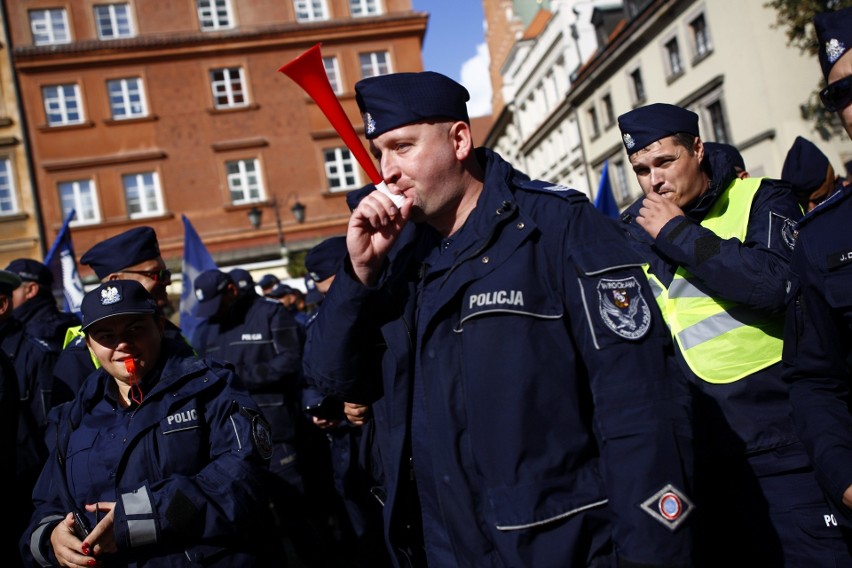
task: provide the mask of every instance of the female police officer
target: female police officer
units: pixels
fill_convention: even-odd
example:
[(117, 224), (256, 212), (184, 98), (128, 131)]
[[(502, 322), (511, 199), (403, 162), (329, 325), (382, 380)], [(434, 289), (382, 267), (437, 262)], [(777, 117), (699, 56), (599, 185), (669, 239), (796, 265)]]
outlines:
[(119, 565), (150, 566), (247, 566), (269, 564), (261, 549), (266, 501), (261, 484), (270, 449), (268, 426), (231, 368), (186, 354), (177, 354), (163, 338), (163, 321), (150, 294), (137, 281), (121, 280), (106, 282), (86, 295), (82, 304), (83, 326), (89, 346), (102, 366), (84, 382), (74, 400), (56, 408), (51, 415), (47, 437), (53, 449), (33, 493), (35, 512), (22, 539), (22, 555), (32, 564), (70, 566)]

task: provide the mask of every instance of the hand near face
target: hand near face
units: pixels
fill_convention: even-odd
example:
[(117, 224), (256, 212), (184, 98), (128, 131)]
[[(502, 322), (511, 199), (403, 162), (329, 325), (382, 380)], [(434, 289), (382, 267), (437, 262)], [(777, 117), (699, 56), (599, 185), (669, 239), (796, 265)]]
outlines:
[(673, 218), (684, 215), (682, 210), (668, 199), (657, 193), (652, 192), (647, 194), (643, 201), (636, 221), (652, 238), (656, 239), (661, 229)]
[(366, 286), (374, 286), (392, 245), (407, 223), (411, 208), (411, 199), (406, 199), (401, 208), (397, 208), (387, 196), (378, 191), (374, 191), (362, 199), (350, 218), (347, 234), (347, 245), (355, 277)]

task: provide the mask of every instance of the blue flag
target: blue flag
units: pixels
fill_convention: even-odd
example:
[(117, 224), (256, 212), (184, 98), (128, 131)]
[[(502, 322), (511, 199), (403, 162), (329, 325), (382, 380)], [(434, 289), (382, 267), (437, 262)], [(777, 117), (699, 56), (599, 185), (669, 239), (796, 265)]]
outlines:
[(69, 224), (76, 214), (73, 208), (67, 216), (58, 234), (44, 260), (44, 264), (51, 270), (54, 281), (54, 297), (64, 297), (63, 307), (64, 311), (81, 316), (80, 307), (85, 291), (77, 269), (77, 265), (69, 228)]
[(609, 179), (608, 170), (608, 159), (604, 164), (596, 196), (595, 195), (594, 205), (597, 209), (609, 217), (616, 219), (620, 218), (620, 213), (619, 208), (613, 194), (612, 187)]
[(180, 325), (183, 336), (190, 340), (193, 336), (195, 328), (202, 320), (193, 315), (197, 301), (194, 291), (193, 283), (196, 277), (205, 270), (218, 268), (216, 264), (187, 217), (182, 215), (184, 227), (184, 253), (182, 267), (182, 287), (180, 303)]

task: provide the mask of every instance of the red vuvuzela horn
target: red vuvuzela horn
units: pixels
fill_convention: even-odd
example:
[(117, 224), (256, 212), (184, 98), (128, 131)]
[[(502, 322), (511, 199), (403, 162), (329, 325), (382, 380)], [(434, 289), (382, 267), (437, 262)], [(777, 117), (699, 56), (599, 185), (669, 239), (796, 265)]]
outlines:
[(389, 197), (398, 207), (402, 205), (403, 197), (391, 193), (371, 158), (364, 147), (332, 89), (324, 69), (320, 49), (321, 44), (318, 43), (277, 70), (286, 75), (296, 82), (314, 101), (340, 136), (377, 189)]

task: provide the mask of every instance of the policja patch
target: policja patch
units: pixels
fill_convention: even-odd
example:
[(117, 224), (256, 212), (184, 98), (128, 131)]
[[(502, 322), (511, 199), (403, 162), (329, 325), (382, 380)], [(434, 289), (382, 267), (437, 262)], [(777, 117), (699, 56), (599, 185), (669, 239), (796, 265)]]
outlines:
[(631, 276), (623, 279), (600, 279), (597, 285), (599, 304), (599, 311), (602, 320), (606, 326), (618, 335), (627, 339), (638, 339), (644, 336), (650, 328), (651, 318), (651, 311), (641, 292), (641, 286), (636, 278)]

